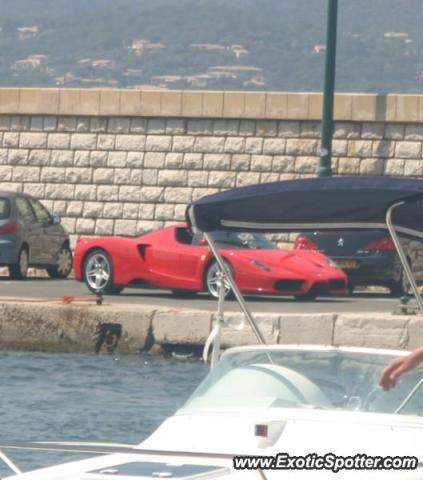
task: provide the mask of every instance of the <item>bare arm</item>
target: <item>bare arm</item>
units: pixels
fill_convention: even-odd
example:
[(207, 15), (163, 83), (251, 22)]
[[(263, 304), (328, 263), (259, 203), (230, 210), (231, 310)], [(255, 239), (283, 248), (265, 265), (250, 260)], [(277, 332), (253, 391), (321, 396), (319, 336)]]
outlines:
[(421, 347), (405, 357), (400, 357), (393, 360), (383, 371), (379, 382), (382, 388), (387, 391), (395, 386), (399, 377), (403, 374), (410, 371), (419, 365), (423, 360), (423, 347)]

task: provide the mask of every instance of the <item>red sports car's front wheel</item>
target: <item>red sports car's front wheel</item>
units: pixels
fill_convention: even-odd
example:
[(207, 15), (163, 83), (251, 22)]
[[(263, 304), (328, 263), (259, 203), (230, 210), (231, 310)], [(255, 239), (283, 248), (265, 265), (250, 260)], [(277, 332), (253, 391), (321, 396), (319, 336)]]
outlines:
[[(231, 290), (229, 283), (225, 280), (223, 278), (221, 270), (217, 262), (213, 261), (208, 268), (206, 273), (205, 280), (207, 290), (211, 296), (215, 298), (219, 298), (219, 292), (223, 281), (224, 292), (225, 298)], [(225, 261), (227, 267), (232, 271), (231, 266)]]
[(95, 249), (86, 256), (83, 266), (83, 274), (84, 280), (88, 288), (94, 293), (111, 294), (118, 294), (124, 289), (121, 287), (113, 284), (113, 268), (111, 260), (108, 254), (103, 250), (99, 249)]

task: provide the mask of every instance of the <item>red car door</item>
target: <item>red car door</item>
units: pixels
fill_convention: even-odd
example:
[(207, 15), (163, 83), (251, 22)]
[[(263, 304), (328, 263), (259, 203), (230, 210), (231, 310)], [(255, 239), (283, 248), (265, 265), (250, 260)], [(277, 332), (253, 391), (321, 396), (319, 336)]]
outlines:
[(155, 283), (173, 288), (190, 289), (199, 289), (202, 285), (202, 265), (209, 254), (207, 247), (201, 246), (194, 246), (190, 243), (192, 238), (184, 227), (171, 227), (163, 230), (161, 235), (148, 250), (148, 260), (150, 273), (154, 276)]

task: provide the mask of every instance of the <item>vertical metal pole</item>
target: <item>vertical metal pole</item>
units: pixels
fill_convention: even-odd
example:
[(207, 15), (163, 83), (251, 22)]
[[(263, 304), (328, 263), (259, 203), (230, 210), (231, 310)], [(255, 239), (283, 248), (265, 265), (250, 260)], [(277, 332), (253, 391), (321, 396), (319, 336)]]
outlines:
[(333, 118), (336, 60), (337, 23), (338, 0), (328, 0), (327, 34), (326, 47), (325, 74), (324, 85), (323, 108), (323, 114), (321, 132), (321, 144), (320, 161), (318, 171), (318, 176), (332, 176), (332, 170), (331, 166), (332, 154)]
[(224, 312), (225, 288), (225, 278), (223, 274), (220, 282), (218, 304), (216, 319), (216, 335), (214, 339), (213, 344), (211, 358), (211, 368), (212, 370), (219, 358), (220, 353), (221, 341), (221, 330), (224, 319)]
[(210, 234), (204, 233), (204, 236), (220, 268), (224, 273), (227, 280), (228, 281), (241, 309), (249, 323), (256, 337), (260, 344), (267, 344), (257, 325), (255, 321), (253, 316), (249, 310), (241, 293), (236, 283), (233, 278), (231, 273), (228, 269), (213, 240)]
[(391, 206), (388, 210), (386, 216), (386, 223), (400, 259), (401, 263), (409, 281), (413, 291), (417, 303), (423, 316), (423, 301), (418, 290), (417, 285), (403, 249), (392, 222), (392, 213), (395, 208), (399, 206), (404, 204), (406, 202), (400, 202)]

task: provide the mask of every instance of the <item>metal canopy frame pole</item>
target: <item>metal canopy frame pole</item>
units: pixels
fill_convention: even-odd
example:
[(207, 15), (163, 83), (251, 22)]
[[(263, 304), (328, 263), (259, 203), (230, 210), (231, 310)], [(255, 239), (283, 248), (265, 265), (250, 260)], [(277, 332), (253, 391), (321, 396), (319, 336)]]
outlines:
[(216, 330), (216, 335), (214, 339), (211, 357), (211, 369), (213, 369), (219, 358), (221, 342), (221, 331), (222, 325), (224, 321), (224, 308), (225, 292), (224, 277), (222, 274), (222, 278), (220, 282), (218, 302), (218, 307), (216, 317), (216, 322), (215, 326)]
[(328, 0), (327, 26), (326, 43), (325, 76), (324, 81), (323, 106), (323, 113), (321, 129), (321, 144), (320, 161), (318, 171), (318, 176), (332, 176), (332, 147), (333, 127), (334, 123), (333, 119), (334, 103), (336, 60), (337, 26), (338, 8), (338, 0)]
[(1, 451), (0, 452), (0, 460), (4, 462), (4, 464), (8, 466), (14, 473), (19, 474), (23, 473), (13, 461), (6, 455)]
[(217, 247), (212, 238), (208, 233), (204, 233), (204, 236), (219, 266), (227, 280), (232, 290), (241, 309), (249, 323), (257, 339), (260, 344), (265, 345), (266, 342), (256, 323), (254, 318), (252, 314), (248, 308), (244, 299), (236, 283), (233, 278), (231, 273), (227, 267), (224, 260), (218, 251)]
[(407, 276), (408, 281), (409, 281), (421, 313), (423, 316), (423, 301), (418, 290), (416, 282), (413, 274), (398, 236), (395, 230), (392, 220), (392, 214), (393, 210), (399, 206), (404, 205), (406, 202), (399, 202), (392, 205), (388, 210), (386, 214), (386, 224), (392, 239), (401, 262), (403, 268)]

